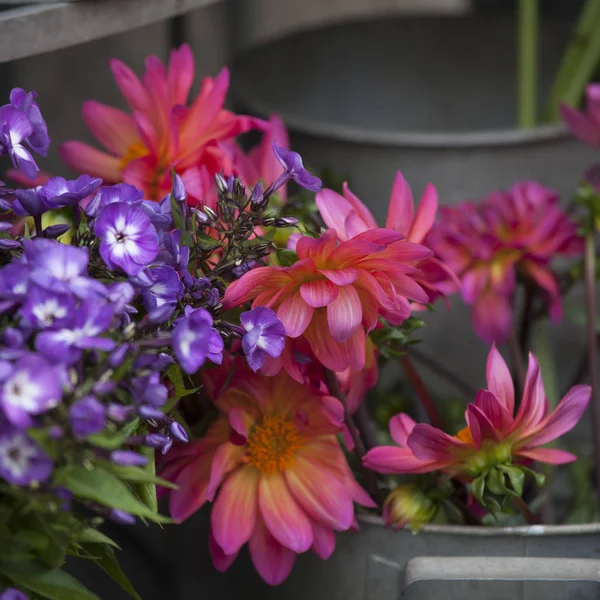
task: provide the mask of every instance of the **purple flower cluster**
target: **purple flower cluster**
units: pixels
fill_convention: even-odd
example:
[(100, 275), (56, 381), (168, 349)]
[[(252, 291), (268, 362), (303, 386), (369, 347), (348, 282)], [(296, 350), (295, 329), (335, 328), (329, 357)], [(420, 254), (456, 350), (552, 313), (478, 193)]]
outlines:
[(0, 107), (0, 155), (6, 154), (10, 156), (15, 167), (21, 169), (25, 175), (32, 179), (36, 176), (39, 170), (33, 157), (28, 148), (43, 156), (47, 155), (50, 142), (46, 124), (35, 101), (36, 93), (32, 92), (27, 93), (19, 88), (14, 88), (10, 95), (10, 103)]

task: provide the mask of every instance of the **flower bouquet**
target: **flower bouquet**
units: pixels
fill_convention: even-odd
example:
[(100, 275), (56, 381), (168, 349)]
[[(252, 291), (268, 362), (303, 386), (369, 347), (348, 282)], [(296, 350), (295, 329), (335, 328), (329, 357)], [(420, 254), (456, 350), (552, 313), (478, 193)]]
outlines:
[[(305, 168), (300, 155), (290, 150), (284, 126), (275, 116), (267, 122), (223, 110), (229, 74), (203, 80), (198, 98), (187, 104), (194, 71), (191, 50), (186, 45), (173, 52), (168, 67), (149, 57), (143, 81), (118, 60), (110, 65), (132, 115), (92, 101), (83, 105), (84, 120), (108, 152), (70, 141), (60, 149), (67, 163), (85, 173), (73, 181), (40, 173), (32, 153), (46, 155), (50, 139), (34, 93), (15, 89), (0, 111), (0, 151), (14, 162), (9, 177), (25, 187), (0, 186), (0, 587), (2, 600), (98, 598), (63, 569), (66, 555), (94, 560), (134, 598), (139, 597), (117, 562), (114, 542), (101, 531), (102, 521), (181, 523), (207, 503), (211, 504), (210, 549), (216, 569), (226, 571), (246, 543), (258, 574), (270, 585), (280, 584), (292, 570), (296, 555), (310, 550), (324, 560), (334, 552), (337, 532), (359, 529), (360, 513), (379, 513), (391, 527), (419, 528), (428, 523), (498, 524), (545, 519), (539, 491), (552, 472), (539, 465), (570, 463), (577, 457), (555, 442), (577, 424), (591, 399), (589, 385), (571, 385), (560, 402), (542, 380), (554, 374), (545, 354), (543, 365), (528, 351), (532, 330), (547, 318), (561, 320), (563, 294), (586, 275), (591, 328), (589, 370), (595, 382), (595, 352), (593, 211), (598, 199), (593, 187), (582, 186), (578, 211), (564, 212), (553, 192), (531, 181), (439, 213), (436, 187), (428, 185), (416, 210), (410, 188), (400, 172), (394, 180), (386, 225), (382, 228), (346, 184), (331, 190)], [(459, 420), (433, 395), (413, 362), (427, 359), (416, 343), (429, 311), (459, 292), (472, 310), (475, 332), (490, 345), (486, 388), (476, 391), (439, 365), (435, 369), (463, 395)], [(417, 400), (393, 415), (392, 395), (374, 394), (381, 368), (401, 364)], [(235, 138), (253, 128), (262, 132), (261, 143), (247, 154)], [(168, 496), (168, 516), (159, 513), (157, 497)], [(498, 347), (506, 342), (512, 358), (510, 370)], [(559, 256), (573, 259), (559, 273), (553, 260)]]

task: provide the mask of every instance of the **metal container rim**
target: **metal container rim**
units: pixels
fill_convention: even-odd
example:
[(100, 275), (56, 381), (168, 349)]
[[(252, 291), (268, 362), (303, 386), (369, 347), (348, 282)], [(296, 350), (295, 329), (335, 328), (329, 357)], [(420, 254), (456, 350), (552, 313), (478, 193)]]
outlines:
[[(510, 527), (500, 527), (492, 526), (488, 527), (478, 526), (446, 525), (425, 525), (419, 533), (450, 534), (461, 536), (493, 537), (516, 536), (527, 537), (550, 536), (588, 535), (600, 533), (600, 523), (591, 523), (587, 524), (563, 525), (534, 525)], [(362, 514), (357, 516), (359, 522), (375, 526), (386, 527), (383, 520), (380, 516)]]

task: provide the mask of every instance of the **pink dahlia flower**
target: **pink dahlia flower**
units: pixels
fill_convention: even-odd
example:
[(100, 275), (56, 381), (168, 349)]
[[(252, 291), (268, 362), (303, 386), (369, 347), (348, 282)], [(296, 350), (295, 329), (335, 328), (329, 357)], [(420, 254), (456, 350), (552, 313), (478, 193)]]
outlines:
[(335, 435), (342, 430), (326, 414), (320, 397), (282, 372), (275, 377), (236, 374), (235, 380), (214, 403), (221, 413), (202, 440), (188, 446), (173, 449), (164, 459), (161, 476), (175, 483), (179, 489), (170, 492), (171, 515), (178, 522), (185, 520), (207, 501), (213, 502), (211, 521), (210, 546), (215, 567), (224, 572), (235, 559), (242, 546), (248, 541), (251, 557), (258, 572), (271, 586), (281, 583), (291, 571), (296, 554), (311, 550), (325, 560), (335, 549), (335, 531), (346, 531), (355, 525), (354, 502), (371, 507), (376, 505), (354, 479)]
[(420, 261), (432, 254), (423, 246), (402, 240), (403, 236), (386, 229), (372, 229), (359, 234), (350, 240), (338, 243), (336, 232), (330, 228), (318, 239), (302, 236), (295, 247), (299, 261), (288, 267), (270, 266), (253, 269), (231, 284), (226, 291), (223, 302), (226, 307), (234, 307), (253, 300), (253, 307), (264, 306), (272, 308), (283, 323), (290, 338), (305, 337), (318, 361), (333, 371), (342, 371), (349, 367), (360, 371), (366, 364), (366, 334), (376, 326), (380, 314), (397, 325), (410, 316), (410, 301), (427, 302), (428, 296), (421, 286), (412, 278)]
[(574, 136), (593, 148), (600, 148), (600, 84), (589, 84), (586, 89), (586, 110), (583, 112), (563, 103), (560, 107), (560, 111), (564, 121)]
[(229, 85), (229, 72), (224, 68), (215, 79), (208, 77), (203, 80), (199, 96), (188, 106), (188, 95), (194, 79), (194, 59), (190, 47), (186, 44), (172, 52), (168, 68), (156, 56), (146, 59), (146, 71), (141, 81), (130, 68), (114, 58), (110, 64), (115, 80), (131, 109), (132, 115), (95, 101), (85, 102), (82, 109), (83, 118), (90, 131), (107, 151), (102, 151), (78, 141), (67, 142), (60, 148), (61, 155), (68, 165), (78, 171), (102, 178), (107, 184), (126, 182), (144, 191), (146, 199), (160, 200), (171, 188), (171, 165), (183, 179), (191, 203), (204, 202), (206, 170), (211, 174), (220, 170), (231, 171), (231, 150), (227, 143), (236, 136), (253, 128), (264, 129), (269, 126), (263, 121), (252, 117), (236, 115), (222, 108)]
[(582, 252), (582, 242), (576, 235), (576, 226), (561, 209), (555, 193), (535, 182), (516, 183), (508, 192), (495, 192), (480, 203), (465, 202), (455, 207), (442, 207), (440, 222), (435, 225), (427, 241), (438, 257), (457, 274), (460, 280), (463, 299), (473, 307), (474, 326), (478, 335), (487, 342), (503, 342), (508, 338), (512, 325), (512, 301), (517, 275), (538, 288), (548, 301), (551, 318), (555, 321), (562, 319), (562, 307), (558, 282), (550, 267), (551, 259), (558, 255), (572, 256)]
[(586, 408), (591, 396), (591, 387), (584, 385), (575, 386), (568, 392), (555, 409), (550, 414), (538, 363), (531, 353), (522, 400), (514, 415), (515, 397), (513, 384), (508, 367), (496, 348), (492, 346), (487, 363), (487, 389), (479, 391), (473, 403), (469, 404), (465, 413), (466, 427), (453, 436), (427, 424), (417, 424), (406, 414), (397, 414), (390, 422), (390, 434), (397, 446), (371, 448), (364, 458), (364, 465), (380, 473), (424, 473), (437, 470), (469, 480), (496, 466), (533, 460), (553, 464), (563, 464), (576, 460), (576, 456), (559, 448), (544, 448), (543, 446), (563, 435), (576, 425)]
[[(427, 238), (435, 219), (438, 207), (438, 196), (435, 187), (430, 183), (426, 188), (415, 213), (412, 191), (399, 170), (392, 188), (385, 228), (401, 233), (408, 241), (427, 246)], [(316, 202), (322, 217), (328, 227), (336, 230), (340, 241), (348, 240), (361, 233), (378, 227), (374, 217), (369, 210), (350, 190), (345, 182), (342, 196), (327, 188), (316, 194)], [(419, 266), (419, 271), (412, 276), (427, 292), (430, 302), (441, 296), (446, 296), (458, 291), (460, 284), (452, 271), (436, 258), (432, 256), (423, 261)]]

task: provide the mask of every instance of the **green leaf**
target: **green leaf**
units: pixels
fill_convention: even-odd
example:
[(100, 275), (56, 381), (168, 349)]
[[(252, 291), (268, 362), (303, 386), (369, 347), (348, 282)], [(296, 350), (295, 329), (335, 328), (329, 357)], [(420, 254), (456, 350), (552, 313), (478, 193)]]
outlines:
[[(176, 400), (197, 392), (201, 388), (199, 387), (188, 389), (186, 388), (181, 369), (178, 364), (175, 363), (170, 365), (166, 372), (175, 389), (175, 394)], [(169, 409), (164, 409), (167, 413), (173, 408), (174, 404), (169, 407)]]
[[(179, 488), (173, 483), (156, 476), (154, 469), (150, 471), (140, 467), (116, 465), (107, 461), (99, 461), (95, 464), (110, 471), (119, 477), (120, 479), (135, 483), (146, 483), (164, 486), (174, 490)], [(146, 454), (147, 448), (139, 448), (140, 452)]]
[(486, 478), (487, 472), (484, 473), (472, 481), (470, 485), (471, 491), (476, 499), (483, 505), (483, 497), (485, 490)]
[(204, 233), (198, 233), (196, 240), (196, 244), (201, 250), (206, 251), (212, 251), (222, 247), (223, 244), (219, 241)]
[[(134, 484), (134, 489), (141, 501), (155, 513), (158, 513), (158, 503), (156, 491), (156, 486), (154, 482), (156, 478), (155, 465), (155, 452), (153, 448), (143, 447), (140, 452), (147, 457), (148, 461), (146, 465), (140, 469), (142, 476), (146, 476), (146, 480)], [(149, 477), (151, 481), (147, 481)]]
[(523, 487), (525, 478), (525, 474), (521, 468), (514, 466), (503, 465), (499, 465), (498, 469), (505, 473), (509, 479), (512, 491), (516, 496), (521, 497), (523, 491)]
[(298, 261), (298, 257), (295, 251), (287, 249), (278, 249), (277, 252), (277, 258), (280, 265), (284, 267), (292, 266), (294, 264)]
[(87, 437), (87, 441), (100, 448), (108, 450), (115, 450), (120, 448), (123, 444), (125, 440), (135, 432), (139, 424), (139, 418), (136, 418), (120, 430), (113, 433), (106, 432), (101, 434), (94, 434)]
[(123, 510), (129, 513), (158, 522), (171, 522), (170, 519), (155, 513), (137, 499), (126, 484), (115, 475), (107, 470), (99, 467), (89, 470), (80, 466), (70, 466), (65, 468), (57, 475), (57, 480), (79, 498), (92, 500), (109, 507)]
[(0, 563), (0, 573), (13, 581), (18, 585), (50, 600), (100, 600), (100, 598), (89, 590), (75, 579), (60, 569), (46, 569), (39, 563), (29, 561), (21, 563), (10, 563), (4, 562)]
[(537, 325), (534, 331), (532, 343), (532, 350), (539, 364), (546, 395), (551, 411), (557, 406), (559, 399), (559, 395), (557, 379), (557, 371), (548, 335), (548, 321), (542, 320)]
[(76, 541), (85, 544), (106, 544), (114, 547), (120, 549), (117, 543), (107, 536), (98, 530), (91, 527), (87, 527), (81, 531), (76, 535)]
[(113, 550), (110, 546), (106, 545), (88, 544), (84, 544), (84, 549), (94, 558), (97, 565), (101, 568), (125, 591), (136, 600), (141, 600), (130, 581), (121, 568)]

